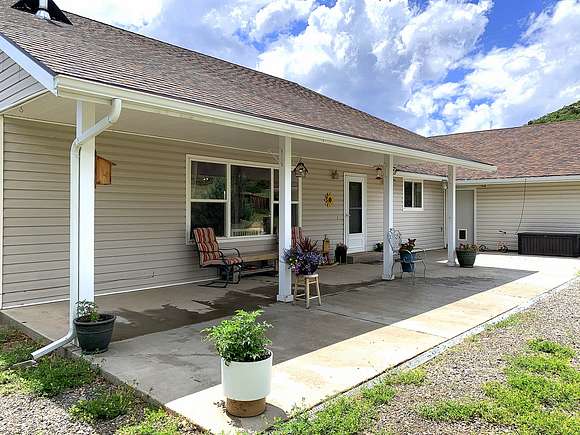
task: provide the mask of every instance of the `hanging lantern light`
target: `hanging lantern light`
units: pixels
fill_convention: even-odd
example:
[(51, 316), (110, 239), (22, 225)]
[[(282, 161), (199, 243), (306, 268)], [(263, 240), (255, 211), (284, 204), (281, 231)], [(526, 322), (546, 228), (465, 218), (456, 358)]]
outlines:
[(302, 159), (300, 159), (293, 171), (292, 171), (297, 178), (301, 178), (306, 177), (309, 171), (308, 170), (305, 165), (302, 161)]
[(380, 166), (378, 166), (375, 168), (376, 172), (376, 180), (383, 180), (384, 178), (383, 168)]

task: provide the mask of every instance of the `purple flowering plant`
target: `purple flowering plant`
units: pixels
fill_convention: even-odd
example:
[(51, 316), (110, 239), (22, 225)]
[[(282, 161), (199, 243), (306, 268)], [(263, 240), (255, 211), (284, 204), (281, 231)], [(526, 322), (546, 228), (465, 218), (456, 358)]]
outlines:
[(317, 242), (308, 238), (304, 238), (296, 243), (296, 246), (290, 249), (284, 250), (283, 260), (294, 273), (299, 276), (314, 274), (323, 260), (323, 256), (317, 247)]

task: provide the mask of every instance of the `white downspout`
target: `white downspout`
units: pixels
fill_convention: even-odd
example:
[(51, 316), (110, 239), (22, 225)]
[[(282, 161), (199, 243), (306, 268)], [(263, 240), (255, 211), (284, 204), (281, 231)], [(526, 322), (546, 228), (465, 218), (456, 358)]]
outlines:
[(79, 203), (80, 151), (83, 146), (88, 141), (103, 132), (118, 120), (122, 109), (122, 101), (119, 99), (112, 99), (111, 108), (109, 113), (97, 123), (77, 136), (71, 145), (70, 154), (70, 261), (70, 282), (69, 286), (70, 290), (69, 311), (69, 329), (67, 334), (63, 337), (32, 353), (33, 360), (36, 360), (41, 357), (52, 352), (73, 340), (75, 336), (75, 331), (73, 322), (76, 312), (76, 307), (79, 297), (79, 219)]

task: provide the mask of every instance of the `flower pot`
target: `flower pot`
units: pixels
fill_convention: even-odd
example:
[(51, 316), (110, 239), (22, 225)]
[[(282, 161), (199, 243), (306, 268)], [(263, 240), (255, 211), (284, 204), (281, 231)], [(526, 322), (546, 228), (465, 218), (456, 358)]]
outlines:
[(406, 251), (402, 252), (400, 252), (400, 255), (402, 271), (405, 272), (410, 273), (414, 272), (415, 268), (415, 264), (413, 263), (416, 259), (416, 254)]
[(476, 259), (477, 253), (478, 252), (472, 251), (460, 250), (456, 250), (456, 254), (458, 262), (460, 266), (460, 267), (471, 268), (473, 267)]
[(226, 398), (226, 409), (228, 413), (238, 417), (250, 417), (262, 414), (265, 410), (266, 404), (265, 400), (271, 389), (272, 353), (271, 351), (268, 358), (260, 361), (250, 362), (238, 362), (232, 361), (228, 365), (222, 357), (221, 363), (221, 372), (223, 392)]
[(87, 319), (81, 317), (74, 320), (78, 342), (81, 349), (84, 354), (96, 354), (106, 352), (111, 341), (116, 316), (112, 314), (101, 314), (98, 321), (92, 322)]
[(335, 262), (337, 262), (341, 264), (346, 264), (347, 262), (347, 252), (348, 248), (344, 246), (337, 246), (335, 250)]

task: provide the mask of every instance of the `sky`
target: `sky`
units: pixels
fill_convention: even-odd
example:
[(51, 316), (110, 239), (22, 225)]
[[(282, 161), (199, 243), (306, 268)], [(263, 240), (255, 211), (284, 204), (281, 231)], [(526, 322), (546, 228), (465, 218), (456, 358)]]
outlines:
[(332, 98), (424, 135), (432, 135), (524, 125), (528, 121), (580, 99), (580, 0), (223, 0), (103, 0), (97, 1), (55, 0), (62, 9), (92, 18), (297, 82)]

